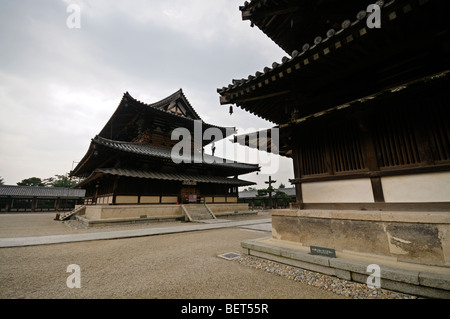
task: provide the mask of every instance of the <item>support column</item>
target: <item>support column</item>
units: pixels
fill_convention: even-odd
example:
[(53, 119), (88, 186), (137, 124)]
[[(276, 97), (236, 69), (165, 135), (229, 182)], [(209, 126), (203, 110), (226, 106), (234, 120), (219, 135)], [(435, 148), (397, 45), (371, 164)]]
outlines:
[[(294, 145), (293, 150), (293, 157), (294, 171), (294, 175), (295, 179), (300, 179), (301, 177), (301, 164), (302, 164), (300, 160), (300, 149)], [(294, 184), (296, 192), (296, 205), (298, 206), (298, 210), (303, 208), (303, 198), (302, 194), (301, 183), (299, 182)]]
[(114, 181), (113, 190), (113, 197), (112, 204), (114, 205), (116, 204), (116, 200), (118, 187), (119, 179), (121, 177), (117, 176)]
[(37, 202), (37, 198), (35, 197), (33, 197), (32, 200), (31, 211), (34, 212), (36, 211)]
[[(378, 172), (379, 168), (375, 146), (373, 140), (373, 135), (372, 135), (369, 122), (366, 120), (362, 119), (358, 123), (362, 138), (362, 148), (365, 155), (364, 158), (366, 167), (368, 168), (370, 172)], [(371, 182), (374, 201), (378, 203), (384, 203), (385, 201), (381, 182), (381, 178), (378, 176), (370, 177)]]
[(5, 212), (10, 212), (12, 204), (12, 199), (13, 198), (9, 197), (8, 196), (7, 201), (5, 208)]

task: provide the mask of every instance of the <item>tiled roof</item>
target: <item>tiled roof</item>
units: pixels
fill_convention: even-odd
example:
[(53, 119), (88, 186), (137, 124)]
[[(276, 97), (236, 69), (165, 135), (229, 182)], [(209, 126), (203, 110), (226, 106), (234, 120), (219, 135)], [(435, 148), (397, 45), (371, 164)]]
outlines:
[[(279, 64), (278, 62), (272, 62), (272, 68), (268, 67), (265, 67), (262, 72), (258, 71), (253, 75), (249, 75), (248, 78), (235, 79), (226, 87), (218, 88), (217, 91), (220, 94), (233, 91), (248, 84), (254, 84), (253, 90), (258, 87), (257, 83), (266, 81), (266, 84), (279, 78), (278, 73), (281, 71), (289, 73), (302, 67), (302, 64), (307, 65), (310, 59), (311, 61), (317, 60), (319, 56), (319, 49), (328, 52), (327, 47), (334, 46), (336, 42), (333, 42), (332, 38), (348, 32), (345, 30), (352, 29), (358, 30), (362, 28), (362, 29), (366, 30), (360, 33), (360, 37), (368, 32), (365, 26), (365, 19), (366, 15), (359, 12), (354, 21), (348, 20), (343, 21), (339, 30), (331, 29), (327, 32), (325, 38), (318, 34), (315, 38), (312, 45), (310, 43), (306, 43), (301, 47), (291, 53), (291, 57), (284, 56)], [(383, 1), (378, 1), (378, 4), (385, 7), (389, 7), (394, 1), (384, 4)], [(293, 67), (292, 69), (286, 70), (287, 66)], [(246, 2), (245, 8), (250, 4)], [(326, 54), (320, 51), (320, 55)], [(259, 1), (251, 1), (256, 3)], [(339, 42), (340, 46), (343, 43)], [(274, 74), (273, 78), (270, 77)], [(298, 64), (292, 64), (296, 62)]]
[(98, 176), (102, 174), (139, 178), (152, 179), (175, 181), (193, 181), (201, 183), (208, 183), (223, 184), (237, 186), (246, 186), (253, 185), (256, 183), (234, 178), (230, 178), (217, 176), (195, 175), (191, 174), (173, 173), (166, 173), (151, 171), (144, 170), (107, 168), (103, 168), (99, 169), (96, 169), (91, 177), (86, 180), (86, 182), (90, 179), (96, 178)]
[(0, 196), (22, 197), (25, 198), (39, 197), (46, 198), (58, 198), (56, 197), (65, 198), (81, 198), (85, 196), (85, 189), (79, 189), (56, 187), (42, 187), (24, 186), (4, 185), (0, 185)]
[(181, 88), (179, 90), (167, 97), (157, 102), (149, 104), (140, 101), (134, 98), (127, 92), (123, 95), (127, 98), (129, 98), (135, 101), (144, 106), (154, 108), (165, 112), (171, 115), (173, 115), (179, 117), (185, 117), (183, 116), (177, 115), (161, 108), (161, 107), (170, 103), (171, 102), (181, 98), (182, 99), (186, 102), (186, 104), (189, 109), (194, 115), (194, 120), (201, 120), (200, 116), (198, 114), (192, 106), (184, 94)]
[[(280, 62), (274, 62), (271, 67), (267, 67), (246, 78), (233, 80), (228, 86), (217, 89), (221, 104), (235, 104), (244, 110), (276, 124), (284, 124), (292, 118), (298, 119), (297, 112), (301, 112), (300, 116), (305, 116), (376, 93), (381, 89), (401, 84), (422, 77), (441, 72), (448, 67), (447, 51), (441, 43), (448, 41), (448, 24), (443, 23), (442, 2), (427, 0), (397, 0), (384, 3), (380, 1), (382, 27), (372, 29), (366, 25), (367, 11), (354, 12), (354, 18), (343, 21), (339, 28), (331, 29), (325, 34), (317, 34), (315, 38), (294, 50), (290, 56), (284, 56)], [(390, 44), (395, 44), (397, 49), (391, 49)], [(416, 22), (423, 20), (422, 25)], [(370, 72), (376, 72), (376, 77)]]
[[(182, 161), (194, 163), (192, 156), (178, 155), (172, 155), (171, 149), (152, 145), (143, 143), (137, 143), (117, 141), (110, 140), (97, 136), (93, 140), (94, 143), (98, 144), (117, 150), (130, 153), (147, 156), (160, 158), (170, 160), (176, 159)], [(232, 162), (228, 163), (226, 159), (225, 159), (207, 154), (203, 154), (203, 161), (199, 164), (203, 164), (231, 168), (248, 170), (250, 172), (259, 170), (259, 164), (249, 164), (237, 162)]]
[[(123, 96), (117, 108), (109, 120), (101, 130), (98, 135), (107, 138), (125, 140), (117, 137), (117, 134), (133, 121), (140, 119), (146, 119), (156, 125), (165, 126), (171, 130), (178, 127), (193, 129), (195, 121), (201, 121), (203, 129), (214, 128), (219, 129), (222, 133), (226, 137), (232, 134), (237, 130), (233, 127), (223, 127), (207, 123), (203, 121), (188, 100), (181, 89), (169, 96), (157, 102), (148, 104), (138, 100), (133, 97), (127, 91)], [(173, 102), (181, 103), (186, 110), (186, 115), (175, 114), (166, 108)], [(136, 126), (136, 122), (134, 122), (133, 126)], [(130, 141), (132, 139), (124, 139)], [(201, 141), (205, 143), (208, 141)]]

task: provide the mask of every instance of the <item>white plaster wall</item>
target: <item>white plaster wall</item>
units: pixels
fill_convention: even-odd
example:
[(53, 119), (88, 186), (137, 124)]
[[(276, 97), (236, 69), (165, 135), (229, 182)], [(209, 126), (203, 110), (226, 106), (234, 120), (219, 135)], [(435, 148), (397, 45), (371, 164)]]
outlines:
[(116, 203), (119, 204), (129, 204), (138, 203), (138, 196), (117, 196), (116, 199)]
[(374, 202), (374, 200), (371, 183), (369, 178), (362, 178), (358, 179), (354, 179), (335, 181), (314, 182), (308, 183), (302, 183), (303, 202), (306, 203), (370, 203)]
[(149, 203), (159, 203), (160, 201), (160, 197), (158, 196), (142, 196), (140, 197), (140, 201), (141, 205), (143, 203), (151, 204)]
[(382, 177), (381, 181), (386, 202), (450, 202), (450, 172), (437, 172), (433, 173), (428, 173), (411, 175)]

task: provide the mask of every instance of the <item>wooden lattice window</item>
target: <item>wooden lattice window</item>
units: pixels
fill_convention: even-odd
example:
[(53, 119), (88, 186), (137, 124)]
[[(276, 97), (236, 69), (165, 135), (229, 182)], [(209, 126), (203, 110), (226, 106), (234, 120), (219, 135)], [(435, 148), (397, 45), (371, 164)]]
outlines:
[(383, 168), (399, 166), (406, 166), (418, 164), (421, 162), (411, 114), (406, 108), (396, 108), (391, 112), (382, 114), (378, 116), (373, 124), (374, 134), (374, 143), (376, 151), (378, 155), (379, 166)]
[(432, 142), (434, 146), (433, 160), (437, 162), (448, 161), (450, 160), (450, 118), (449, 101), (444, 100), (439, 102), (432, 108), (428, 111), (430, 116), (430, 121), (429, 125)]
[(326, 163), (326, 155), (324, 142), (322, 134), (317, 135), (317, 134), (312, 133), (310, 137), (303, 140), (300, 144), (300, 156), (302, 171), (302, 175), (313, 175), (324, 174), (328, 173)]
[(331, 155), (332, 165), (334, 172), (341, 172), (356, 171), (365, 169), (364, 156), (361, 143), (361, 136), (358, 128), (354, 123), (350, 123), (334, 128), (329, 135), (329, 140)]

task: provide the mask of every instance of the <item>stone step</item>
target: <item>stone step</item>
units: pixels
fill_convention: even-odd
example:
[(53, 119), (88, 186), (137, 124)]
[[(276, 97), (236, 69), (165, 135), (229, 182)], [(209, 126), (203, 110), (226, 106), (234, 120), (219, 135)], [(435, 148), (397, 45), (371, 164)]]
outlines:
[(185, 205), (185, 208), (189, 214), (192, 220), (197, 220), (214, 219), (214, 216), (212, 216), (208, 209), (203, 205), (202, 204), (198, 205), (193, 204), (195, 205), (189, 204), (191, 205)]
[(85, 208), (85, 206), (83, 205), (79, 206), (81, 207), (76, 208), (73, 210), (72, 211), (61, 214), (58, 214), (57, 218), (62, 221), (69, 219), (69, 218), (78, 214), (82, 212)]

